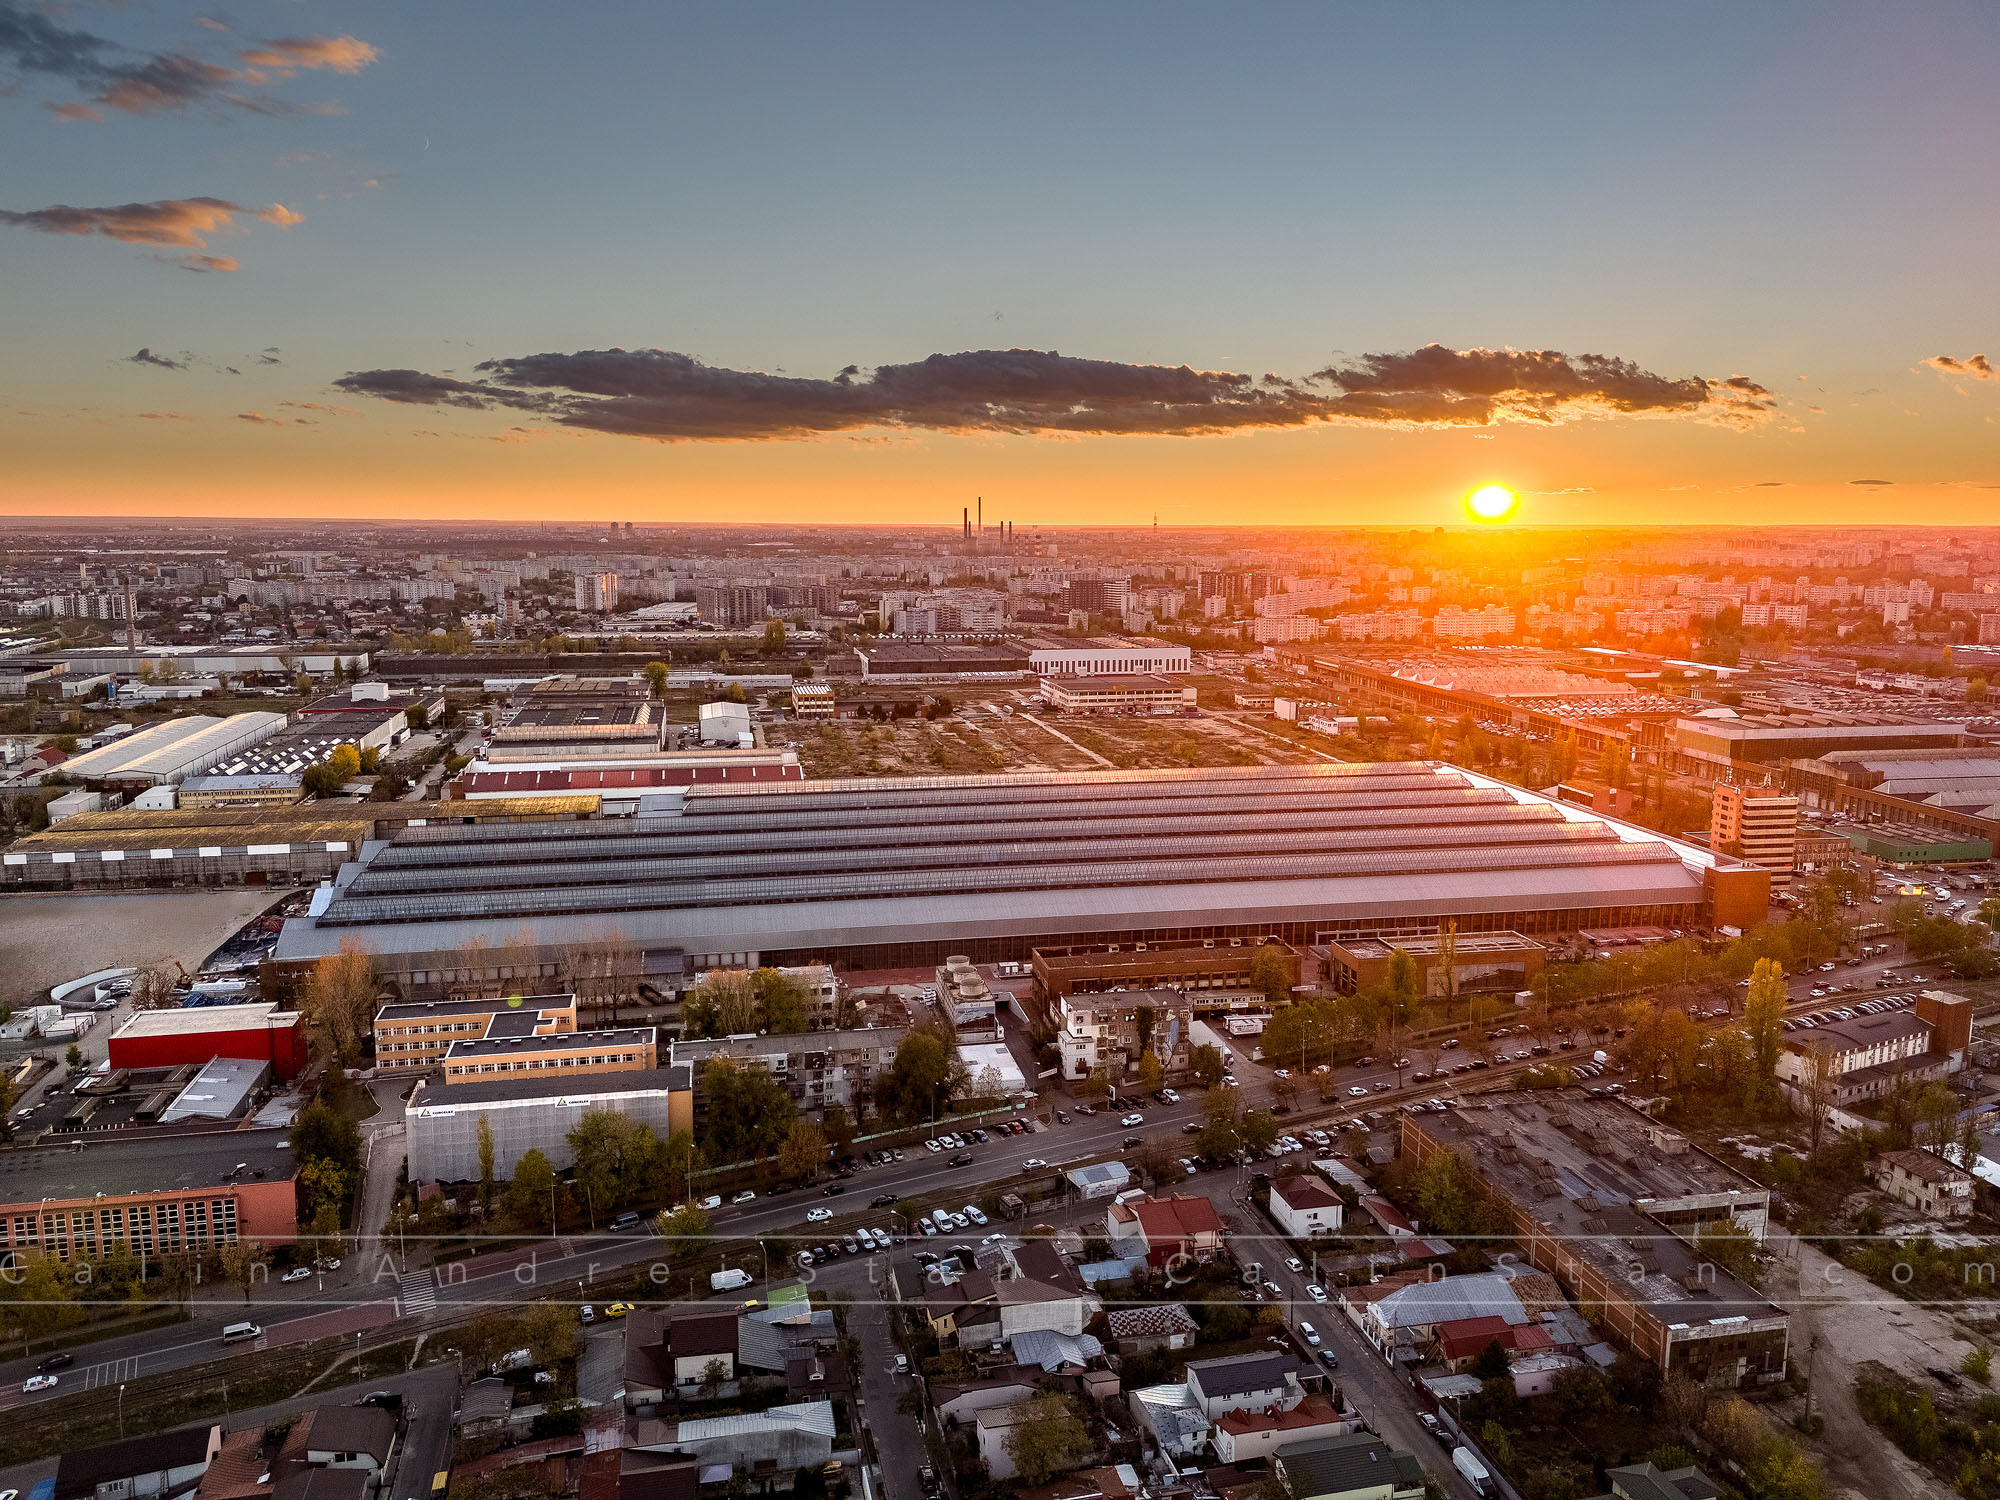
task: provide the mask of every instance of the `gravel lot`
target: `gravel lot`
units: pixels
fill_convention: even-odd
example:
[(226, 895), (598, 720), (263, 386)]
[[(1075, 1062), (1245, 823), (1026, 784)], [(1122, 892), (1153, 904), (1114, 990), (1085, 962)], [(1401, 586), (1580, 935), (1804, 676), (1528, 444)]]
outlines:
[(50, 986), (100, 968), (177, 959), (192, 970), (246, 922), (277, 902), (283, 893), (260, 888), (132, 894), (45, 895), (17, 894), (0, 898), (0, 1002), (15, 1007), (45, 996)]

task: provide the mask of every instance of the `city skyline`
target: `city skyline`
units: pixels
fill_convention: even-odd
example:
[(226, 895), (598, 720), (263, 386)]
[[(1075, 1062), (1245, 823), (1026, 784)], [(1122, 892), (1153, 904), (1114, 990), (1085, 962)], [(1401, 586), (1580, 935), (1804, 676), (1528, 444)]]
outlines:
[(0, 388), (1, 514), (699, 523), (944, 524), (975, 495), (1020, 526), (1456, 525), (1465, 493), (1494, 482), (1522, 493), (1517, 524), (1968, 525), (1990, 514), (2000, 385), (1988, 360), (1997, 301), (1979, 251), (1997, 226), (1991, 196), (1969, 191), (2000, 132), (1979, 87), (2000, 52), (1992, 18), (1950, 4), (1681, 18), (1460, 10), (1404, 17), (1282, 6), (1254, 30), (1220, 17), (1022, 7), (1000, 21), (897, 8), (765, 19), (610, 6), (581, 15), (349, 5), (59, 9), (0, 2), (0, 107), (22, 149), (0, 199), (11, 299)]

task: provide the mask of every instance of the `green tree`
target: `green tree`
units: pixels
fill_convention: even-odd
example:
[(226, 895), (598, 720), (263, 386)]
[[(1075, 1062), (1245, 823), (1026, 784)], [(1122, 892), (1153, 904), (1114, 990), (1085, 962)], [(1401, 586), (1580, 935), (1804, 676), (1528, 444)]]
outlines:
[(1291, 970), (1288, 961), (1288, 952), (1281, 945), (1268, 943), (1261, 946), (1252, 961), (1249, 978), (1250, 986), (1264, 993), (1269, 1004), (1274, 1007), (1286, 1004), (1291, 1000)]
[(73, 1072), (81, 1070), (84, 1060), (84, 1055), (79, 1045), (72, 1043), (68, 1048), (65, 1055), (66, 1067)]
[(662, 1210), (655, 1218), (655, 1229), (677, 1258), (688, 1258), (699, 1252), (706, 1243), (710, 1232), (711, 1223), (708, 1213), (693, 1204), (683, 1204), (670, 1210)]
[(654, 700), (664, 700), (672, 668), (666, 662), (656, 660), (647, 663), (642, 669), (642, 673), (649, 686), (649, 691)]
[(662, 1149), (661, 1169), (664, 1176), (667, 1193), (670, 1198), (679, 1199), (689, 1191), (693, 1177), (703, 1169), (706, 1163), (703, 1154), (692, 1133), (687, 1131), (678, 1131), (671, 1134)]
[(691, 1037), (715, 1037), (753, 1033), (757, 1030), (758, 998), (752, 976), (744, 970), (711, 970), (683, 998), (683, 1025)]
[(1138, 1065), (1138, 1085), (1144, 1092), (1151, 1092), (1160, 1088), (1163, 1078), (1163, 1071), (1159, 1058), (1151, 1051), (1146, 1051), (1141, 1054)]
[(835, 1102), (826, 1106), (822, 1112), (824, 1134), (835, 1158), (844, 1158), (852, 1152), (857, 1132), (857, 1124), (852, 1114), (845, 1105)]
[(1983, 1347), (1970, 1350), (1961, 1361), (1960, 1368), (1962, 1373), (1983, 1385), (1991, 1383), (1991, 1351)]
[(766, 622), (763, 635), (763, 650), (767, 655), (780, 653), (784, 650), (787, 638), (785, 624), (780, 620), (774, 619)]
[(1260, 1153), (1265, 1152), (1274, 1144), (1280, 1132), (1276, 1119), (1266, 1111), (1252, 1109), (1243, 1115), (1238, 1127), (1238, 1132), (1245, 1146)]
[(246, 1239), (221, 1246), (219, 1253), (220, 1267), (226, 1280), (241, 1289), (246, 1307), (250, 1303), (252, 1288), (261, 1281), (267, 1279), (270, 1261), (269, 1253), (261, 1246)]
[(1491, 1216), (1483, 1185), (1456, 1150), (1440, 1150), (1425, 1160), (1410, 1176), (1409, 1186), (1424, 1233), (1442, 1235), (1475, 1235), (1489, 1231)]
[(1004, 1446), (1022, 1485), (1039, 1486), (1060, 1474), (1071, 1471), (1087, 1461), (1093, 1450), (1084, 1424), (1066, 1395), (1046, 1393), (1033, 1398), (1029, 1417), (1012, 1428)]
[(331, 1107), (322, 1097), (306, 1107), (295, 1119), (290, 1136), (304, 1205), (308, 1216), (322, 1203), (343, 1204), (361, 1178), (361, 1147), (359, 1127), (351, 1118)]
[(1742, 1026), (1750, 1040), (1753, 1060), (1759, 1080), (1767, 1086), (1773, 1078), (1780, 1051), (1785, 1009), (1788, 997), (1783, 969), (1774, 959), (1765, 958), (1757, 961), (1751, 973)]
[(891, 1067), (876, 1081), (874, 1093), (876, 1108), (887, 1117), (907, 1124), (935, 1118), (946, 1104), (963, 1092), (969, 1080), (966, 1067), (953, 1044), (932, 1027), (919, 1027), (901, 1042)]
[(1757, 1258), (1754, 1236), (1730, 1219), (1722, 1219), (1701, 1226), (1697, 1233), (1695, 1244), (1699, 1253), (1747, 1285), (1756, 1286), (1762, 1280), (1762, 1268)]
[(1196, 1082), (1207, 1088), (1213, 1089), (1220, 1085), (1225, 1069), (1220, 1050), (1212, 1044), (1202, 1044), (1193, 1050), (1190, 1060), (1190, 1069)]
[(576, 1354), (577, 1322), (573, 1308), (553, 1303), (542, 1303), (531, 1306), (521, 1319), (523, 1340), (540, 1367), (551, 1367), (569, 1360)]
[(791, 1125), (796, 1110), (788, 1092), (763, 1066), (742, 1064), (728, 1057), (717, 1057), (703, 1067), (699, 1082), (708, 1104), (701, 1146), (708, 1161), (718, 1164), (753, 1161), (769, 1156)]
[(557, 1224), (556, 1177), (548, 1157), (538, 1148), (530, 1148), (516, 1164), (507, 1197), (508, 1210), (519, 1223), (545, 1222), (553, 1234)]
[(761, 967), (751, 975), (752, 990), (762, 1014), (764, 1031), (776, 1035), (802, 1033), (808, 1029), (808, 1010), (809, 996), (805, 983), (799, 978), (770, 967)]
[(1392, 1024), (1408, 1024), (1421, 994), (1421, 977), (1414, 959), (1400, 948), (1390, 955), (1380, 986), (1383, 1007)]
[(593, 1214), (623, 1206), (644, 1184), (648, 1169), (657, 1164), (658, 1144), (649, 1126), (635, 1122), (619, 1111), (603, 1108), (586, 1109), (566, 1136), (574, 1160), (573, 1176)]

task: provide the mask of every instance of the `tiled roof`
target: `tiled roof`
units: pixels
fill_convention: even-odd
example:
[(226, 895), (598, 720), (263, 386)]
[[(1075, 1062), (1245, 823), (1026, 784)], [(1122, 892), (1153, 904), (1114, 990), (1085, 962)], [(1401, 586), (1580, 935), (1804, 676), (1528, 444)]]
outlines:
[(1107, 1313), (1109, 1332), (1114, 1339), (1161, 1337), (1198, 1332), (1199, 1325), (1185, 1307), (1177, 1302), (1116, 1309)]

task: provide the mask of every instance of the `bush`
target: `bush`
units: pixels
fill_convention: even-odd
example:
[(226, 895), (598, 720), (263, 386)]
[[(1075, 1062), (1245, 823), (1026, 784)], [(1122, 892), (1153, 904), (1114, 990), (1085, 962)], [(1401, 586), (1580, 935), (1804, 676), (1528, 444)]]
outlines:
[(1941, 1443), (1939, 1423), (1931, 1395), (1884, 1371), (1862, 1373), (1855, 1382), (1856, 1404), (1865, 1420), (1884, 1431), (1907, 1455), (1925, 1462), (1937, 1456)]
[(1976, 1348), (1967, 1354), (1961, 1362), (1960, 1368), (1962, 1373), (1982, 1384), (1990, 1384), (1991, 1376), (1991, 1351), (1983, 1348)]

